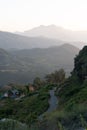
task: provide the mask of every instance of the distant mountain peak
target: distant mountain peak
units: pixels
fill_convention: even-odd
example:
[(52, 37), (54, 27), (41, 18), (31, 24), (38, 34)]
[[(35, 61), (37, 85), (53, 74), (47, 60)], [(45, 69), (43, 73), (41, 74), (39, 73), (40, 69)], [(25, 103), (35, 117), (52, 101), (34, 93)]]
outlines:
[(60, 29), (64, 30), (64, 28), (60, 26), (56, 26), (55, 24), (50, 24), (52, 25), (41, 25), (36, 27), (29, 30), (23, 31), (26, 32), (24, 33), (29, 32), (33, 30), (37, 30), (42, 29), (40, 30), (45, 29)]
[(57, 26), (53, 24), (49, 25), (41, 25), (30, 30), (27, 30), (20, 34), (22, 35), (30, 37), (37, 37), (41, 36), (53, 39), (55, 39), (71, 43), (76, 42), (81, 42), (79, 43), (83, 42), (84, 42), (82, 45), (78, 44), (75, 46), (78, 46), (80, 48), (81, 47), (81, 49), (84, 45), (83, 44), (87, 45), (86, 44), (87, 40), (87, 31), (74, 31), (67, 29), (64, 28), (60, 26)]

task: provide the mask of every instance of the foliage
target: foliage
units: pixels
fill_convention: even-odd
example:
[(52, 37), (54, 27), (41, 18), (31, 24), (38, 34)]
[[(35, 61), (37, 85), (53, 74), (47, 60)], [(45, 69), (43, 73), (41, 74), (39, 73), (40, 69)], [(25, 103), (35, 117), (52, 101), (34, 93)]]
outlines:
[(46, 77), (45, 77), (47, 82), (50, 83), (55, 83), (59, 84), (63, 82), (64, 82), (65, 78), (65, 73), (63, 69), (59, 69), (61, 70), (56, 71), (53, 73), (46, 75)]
[[(82, 117), (80, 115), (83, 115), (85, 121), (86, 119), (87, 121), (87, 78), (86, 80), (87, 72), (87, 47), (84, 47), (79, 54), (75, 59), (75, 66), (73, 71), (71, 77), (70, 77), (63, 83), (59, 85), (57, 90), (56, 93), (57, 97), (58, 95), (59, 101), (59, 106), (57, 112), (57, 114), (53, 116), (55, 116), (60, 120), (61, 120), (61, 121), (65, 127), (65, 128), (70, 129), (71, 126), (71, 130), (73, 129), (77, 129), (78, 128), (82, 126), (80, 125), (84, 124), (85, 126), (86, 129), (86, 122), (85, 125), (83, 122), (84, 122)], [(81, 119), (79, 119), (79, 115), (80, 116)]]
[(85, 78), (86, 76), (87, 78), (87, 46), (85, 46), (79, 53), (79, 54), (75, 59), (75, 64), (74, 73), (78, 74), (77, 75), (80, 79), (81, 80), (83, 81)]
[(0, 130), (28, 130), (26, 125), (14, 120), (8, 119), (7, 119), (3, 121), (0, 121)]
[(38, 77), (36, 77), (33, 82), (33, 84), (37, 89), (43, 86), (44, 85), (44, 81), (43, 81)]
[(25, 86), (26, 90), (26, 94), (29, 94), (30, 90), (29, 89), (29, 85), (27, 85)]
[(4, 99), (0, 101), (0, 104), (4, 104), (0, 107), (0, 116), (1, 120), (3, 118), (9, 118), (21, 121), (22, 122), (27, 122), (25, 123), (31, 122), (30, 124), (35, 121), (40, 114), (47, 110), (48, 106), (49, 106), (48, 102), (49, 98), (49, 95), (48, 88), (46, 87), (42, 88), (37, 92), (39, 93), (33, 93), (33, 95), (29, 95), (23, 98), (18, 100), (8, 99)]

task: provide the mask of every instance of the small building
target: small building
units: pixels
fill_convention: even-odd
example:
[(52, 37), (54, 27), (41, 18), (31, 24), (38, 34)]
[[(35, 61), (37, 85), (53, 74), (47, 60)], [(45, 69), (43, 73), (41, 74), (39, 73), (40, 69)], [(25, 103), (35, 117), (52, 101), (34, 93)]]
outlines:
[(20, 96), (20, 92), (18, 90), (14, 89), (15, 90), (9, 90), (3, 94), (2, 98), (16, 98)]
[(14, 89), (15, 90), (11, 90), (12, 94), (10, 97), (16, 98), (20, 96), (20, 92), (18, 90)]

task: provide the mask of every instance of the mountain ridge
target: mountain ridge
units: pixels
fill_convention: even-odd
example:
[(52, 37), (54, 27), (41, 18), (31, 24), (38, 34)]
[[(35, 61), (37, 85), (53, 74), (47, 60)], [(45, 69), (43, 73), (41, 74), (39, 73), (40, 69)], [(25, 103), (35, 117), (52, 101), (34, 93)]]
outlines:
[(0, 31), (0, 48), (7, 49), (15, 48), (20, 49), (25, 49), (29, 48), (27, 49), (36, 48), (45, 48), (55, 45), (60, 45), (64, 43), (65, 42), (63, 42), (60, 40), (51, 39), (43, 37), (30, 37), (18, 35), (13, 33), (5, 32)]
[(81, 48), (85, 45), (87, 44), (83, 42), (68, 42), (58, 39), (60, 40), (56, 39), (52, 38), (53, 37), (49, 38), (44, 36), (35, 37), (37, 36), (33, 37), (24, 36), (21, 34), (22, 35), (6, 32), (4, 32), (0, 31), (0, 48), (7, 49), (13, 49), (11, 48), (16, 49), (25, 49), (29, 48), (27, 49), (36, 48), (48, 48), (48, 47), (61, 45), (65, 43), (68, 43), (77, 47)]
[[(86, 39), (87, 33), (87, 31), (74, 31), (67, 29), (64, 28), (59, 26), (54, 25), (50, 25), (46, 26), (43, 25), (36, 27), (32, 29), (24, 31), (25, 32), (19, 32), (18, 34), (26, 36), (37, 37), (35, 36), (39, 37), (37, 36), (42, 36), (50, 38), (57, 39), (67, 42), (81, 42), (85, 45), (87, 45), (87, 43), (83, 43), (86, 42), (87, 42), (87, 37)], [(82, 47), (84, 46), (79, 45)]]
[[(73, 61), (75, 56), (79, 51), (79, 49), (73, 46), (66, 44), (68, 45), (56, 46), (58, 47), (42, 48), (25, 49), (23, 50), (10, 50), (6, 53), (3, 52), (4, 58), (0, 57), (1, 62), (2, 60), (2, 66), (0, 63), (0, 74), (1, 80), (0, 78), (0, 83), (7, 83), (12, 82), (25, 83), (32, 82), (33, 79), (38, 76), (44, 78), (44, 76), (48, 73), (52, 72), (61, 68), (64, 68), (67, 73), (68, 76), (70, 72), (73, 68)], [(4, 55), (8, 53), (8, 57)], [(72, 50), (73, 48), (73, 52)]]

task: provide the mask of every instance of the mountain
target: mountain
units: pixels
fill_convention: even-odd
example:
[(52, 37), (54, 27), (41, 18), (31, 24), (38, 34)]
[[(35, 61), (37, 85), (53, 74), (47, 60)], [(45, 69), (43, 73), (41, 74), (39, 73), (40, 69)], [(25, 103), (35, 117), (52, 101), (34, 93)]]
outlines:
[(13, 34), (14, 33), (5, 32), (1, 32), (0, 30), (0, 48), (7, 49), (13, 49), (11, 50), (20, 49), (24, 49), (39, 48), (45, 48), (55, 45), (60, 45), (64, 43), (65, 42), (59, 41), (61, 40), (56, 40), (43, 37), (27, 37), (19, 35)]
[[(52, 34), (51, 37), (47, 37), (46, 32), (45, 30), (42, 37), (40, 32), (40, 34), (37, 33), (38, 35), (38, 37), (36, 37), (37, 35), (35, 35), (32, 37), (28, 35), (24, 36), (22, 36), (26, 34), (25, 33), (21, 33), (21, 35), (16, 34), (7, 32), (1, 32), (0, 30), (0, 48), (11, 50), (24, 49), (39, 48), (48, 48), (48, 47), (61, 45), (65, 43), (67, 43), (73, 45), (77, 47), (81, 47), (80, 48), (84, 46), (86, 43), (81, 42), (77, 42), (63, 41), (65, 40), (61, 37), (62, 38), (59, 37), (61, 33), (60, 31), (58, 35), (56, 35), (55, 34), (55, 30)], [(51, 31), (50, 29), (48, 34), (50, 34), (53, 30)], [(54, 39), (53, 38), (53, 36), (55, 35), (56, 37), (54, 37), (55, 38), (57, 39)], [(59, 38), (60, 38), (59, 41), (58, 38)], [(62, 40), (60, 40), (61, 38)]]
[(9, 83), (11, 82), (22, 83), (26, 83), (31, 82), (34, 78), (38, 76), (43, 78), (45, 75), (61, 68), (65, 68), (64, 69), (66, 72), (68, 76), (69, 74), (73, 68), (73, 60), (75, 56), (79, 51), (79, 49), (73, 46), (68, 44), (65, 44), (61, 46), (55, 46), (48, 48), (42, 48), (44, 49), (39, 48), (19, 50), (9, 50), (9, 52), (6, 52), (4, 49), (2, 55), (0, 55), (0, 60), (2, 61), (0, 65), (0, 83), (3, 84)]
[(39, 37), (37, 36), (42, 36), (50, 38), (57, 39), (68, 42), (72, 42), (70, 43), (79, 47), (84, 47), (82, 46), (87, 45), (87, 43), (83, 43), (86, 42), (87, 42), (87, 31), (73, 31), (66, 29), (62, 28), (64, 27), (59, 27), (55, 25), (51, 25), (47, 26), (41, 25), (41, 26), (34, 28), (30, 30), (25, 31), (22, 33), (18, 32), (20, 33), (17, 33), (25, 36), (37, 37), (35, 36)]

